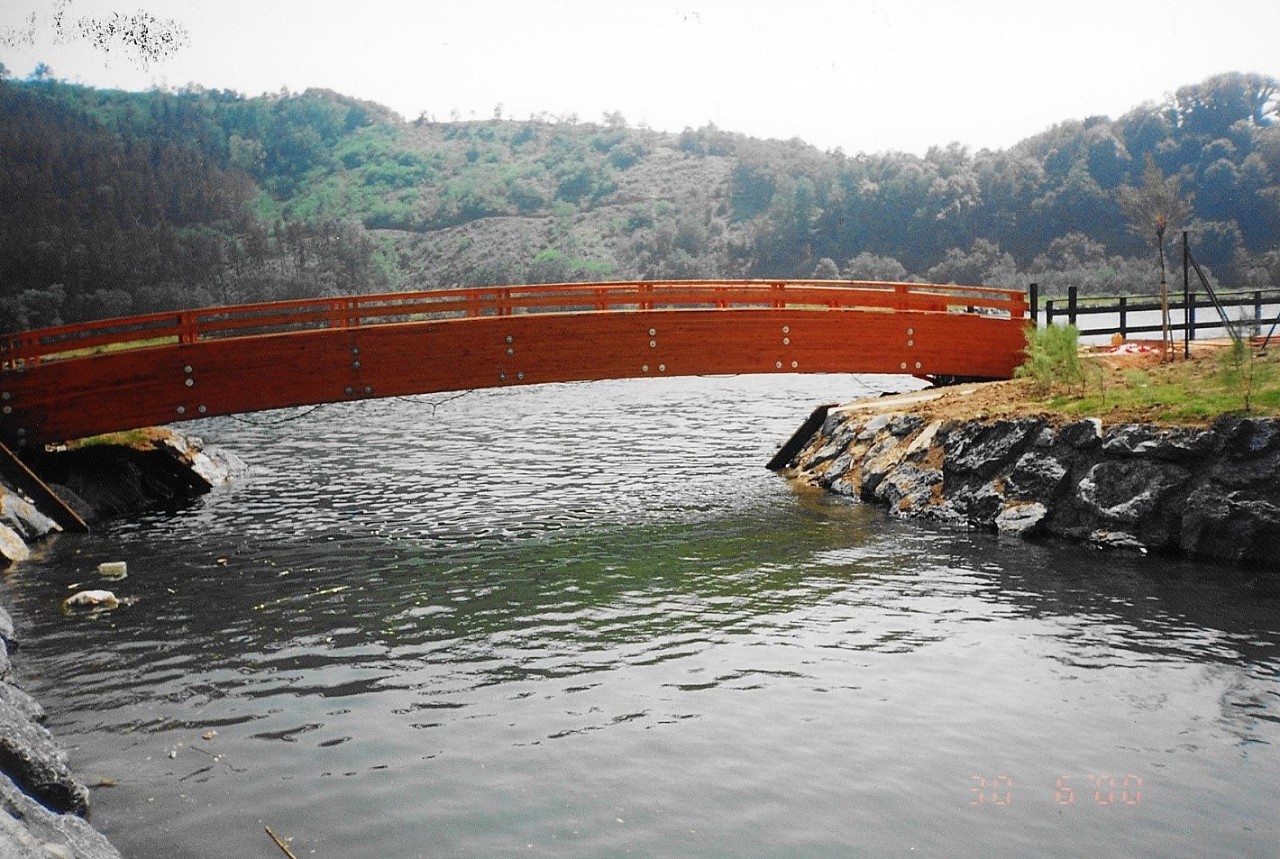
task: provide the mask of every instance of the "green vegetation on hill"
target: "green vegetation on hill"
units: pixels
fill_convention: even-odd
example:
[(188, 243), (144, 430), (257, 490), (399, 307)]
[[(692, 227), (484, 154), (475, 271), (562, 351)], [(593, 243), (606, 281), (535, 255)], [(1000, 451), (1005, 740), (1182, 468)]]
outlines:
[(521, 282), (717, 277), (817, 277), (978, 283), (1021, 288), (1036, 280), (1048, 294), (1076, 285), (1083, 293), (1150, 292), (1157, 279), (1153, 237), (1131, 223), (1122, 204), (1155, 175), (1183, 196), (1198, 257), (1220, 281), (1242, 286), (1273, 283), (1280, 266), (1280, 127), (1275, 124), (1278, 82), (1258, 75), (1226, 74), (1181, 89), (1162, 103), (1143, 104), (1121, 117), (1066, 121), (1007, 150), (971, 152), (955, 144), (925, 154), (822, 152), (799, 141), (757, 140), (708, 126), (673, 135), (629, 126), (617, 113), (593, 123), (541, 118), (471, 122), (404, 121), (383, 107), (322, 90), (257, 97), (200, 89), (130, 93), (74, 86), (45, 75), (0, 84), (0, 330), (135, 312), (299, 296)]

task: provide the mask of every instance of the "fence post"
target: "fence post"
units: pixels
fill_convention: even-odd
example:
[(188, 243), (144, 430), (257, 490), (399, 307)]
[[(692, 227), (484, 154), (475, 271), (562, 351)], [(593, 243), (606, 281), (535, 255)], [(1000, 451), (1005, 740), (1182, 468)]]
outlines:
[(1072, 286), (1068, 290), (1068, 323), (1071, 325), (1077, 325), (1078, 287)]
[(1119, 296), (1119, 333), (1123, 339), (1127, 339), (1127, 296)]
[(1187, 356), (1189, 356), (1189, 341), (1194, 340), (1196, 336), (1196, 293), (1190, 290), (1187, 294), (1186, 308), (1187, 320), (1187, 337), (1188, 343), (1186, 349)]
[(1030, 315), (1033, 325), (1038, 325), (1039, 289), (1037, 282), (1029, 284), (1029, 299)]
[(1054, 309), (1054, 299), (1050, 299), (1045, 302), (1045, 323), (1046, 327), (1053, 325)]
[(1184, 309), (1184, 360), (1188, 360), (1190, 356), (1190, 342), (1194, 337), (1194, 309), (1193, 296), (1190, 290), (1189, 281), (1189, 263), (1190, 257), (1188, 235), (1188, 231), (1183, 230), (1182, 237), (1183, 275)]
[(1257, 336), (1261, 334), (1262, 312), (1262, 294), (1261, 290), (1255, 290), (1254, 295), (1254, 318), (1255, 322), (1253, 335)]

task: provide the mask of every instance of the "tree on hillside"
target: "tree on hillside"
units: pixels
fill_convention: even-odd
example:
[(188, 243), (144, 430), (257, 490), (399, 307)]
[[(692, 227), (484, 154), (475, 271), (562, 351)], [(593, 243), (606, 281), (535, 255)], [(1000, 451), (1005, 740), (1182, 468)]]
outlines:
[(909, 276), (907, 270), (897, 259), (878, 255), (864, 251), (848, 261), (845, 265), (842, 274), (847, 279), (861, 281), (894, 282), (905, 282)]
[(838, 280), (840, 275), (838, 266), (830, 257), (822, 257), (818, 262), (811, 276), (813, 279), (822, 280)]
[(927, 281), (934, 283), (951, 283), (963, 285), (987, 285), (1010, 288), (1019, 288), (1020, 284), (1016, 263), (1011, 256), (1000, 249), (999, 245), (985, 239), (975, 239), (968, 251), (951, 247), (942, 262), (929, 268), (926, 274)]
[(1270, 125), (1277, 113), (1277, 98), (1280, 94), (1280, 81), (1263, 75), (1233, 72), (1214, 76), (1200, 83), (1179, 88), (1173, 100), (1172, 111), (1176, 125), (1189, 135), (1202, 135), (1210, 139), (1225, 137), (1234, 123), (1243, 120), (1257, 126)]

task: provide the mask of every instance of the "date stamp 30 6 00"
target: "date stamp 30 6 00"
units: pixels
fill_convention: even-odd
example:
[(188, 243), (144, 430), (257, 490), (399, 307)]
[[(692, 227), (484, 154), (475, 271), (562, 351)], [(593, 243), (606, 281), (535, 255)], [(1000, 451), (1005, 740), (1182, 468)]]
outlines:
[(1029, 793), (1052, 798), (1058, 806), (1084, 805), (1133, 807), (1143, 804), (1144, 777), (1134, 774), (1090, 774), (1085, 777), (1066, 775), (1057, 776), (1051, 786), (1045, 781), (1027, 788), (1019, 785), (1012, 776), (1005, 774), (990, 776), (975, 774), (969, 777), (969, 807), (1000, 807), (1012, 805), (1018, 795), (1026, 797)]

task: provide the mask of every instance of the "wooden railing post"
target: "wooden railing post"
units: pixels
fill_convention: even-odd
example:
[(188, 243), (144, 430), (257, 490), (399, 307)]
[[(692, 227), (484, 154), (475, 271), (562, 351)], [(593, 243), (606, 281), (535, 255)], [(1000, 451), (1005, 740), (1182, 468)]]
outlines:
[(179, 313), (178, 319), (179, 339), (179, 343), (194, 343), (198, 338), (198, 332), (195, 324), (194, 313), (190, 311), (184, 311)]
[(1068, 288), (1068, 324), (1073, 325), (1077, 325), (1078, 289), (1075, 285)]
[(1119, 333), (1123, 339), (1127, 339), (1127, 297), (1121, 296), (1119, 299), (1119, 305), (1118, 309), (1119, 315)]
[(1028, 308), (1027, 297), (1022, 292), (1012, 291), (1006, 295), (1009, 306), (1010, 319), (1024, 319), (1028, 317)]
[(1038, 324), (1039, 300), (1039, 290), (1038, 283), (1031, 283), (1028, 290), (1029, 298), (1030, 317), (1033, 324)]
[(893, 309), (898, 310), (906, 310), (909, 305), (909, 286), (906, 284), (897, 284), (895, 287), (895, 300), (893, 304)]
[(1046, 327), (1053, 324), (1054, 312), (1054, 305), (1055, 303), (1053, 299), (1050, 299), (1045, 302), (1045, 323)]
[(1196, 329), (1197, 325), (1196, 318), (1196, 293), (1192, 291), (1187, 292), (1186, 307), (1187, 329), (1187, 341), (1196, 340)]

